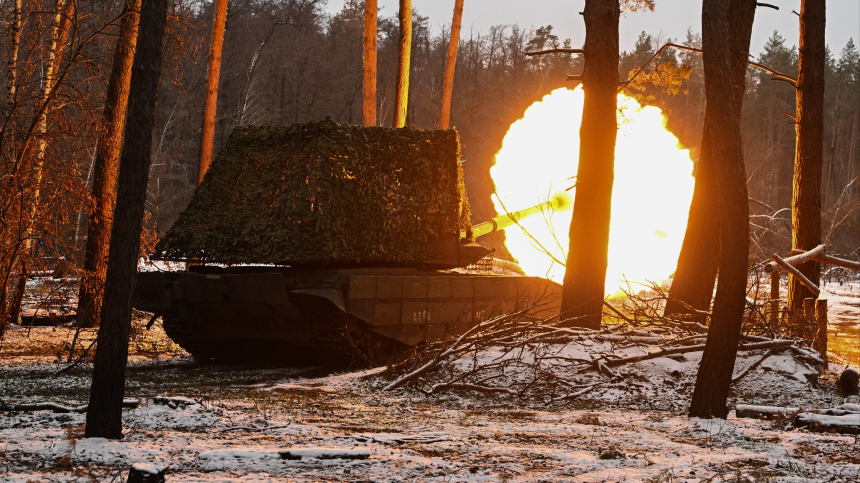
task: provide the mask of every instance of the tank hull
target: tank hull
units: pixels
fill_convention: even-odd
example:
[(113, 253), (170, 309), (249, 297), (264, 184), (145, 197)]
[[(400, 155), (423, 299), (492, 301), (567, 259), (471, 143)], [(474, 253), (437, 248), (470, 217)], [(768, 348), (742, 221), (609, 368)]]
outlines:
[(198, 271), (178, 272), (142, 272), (138, 274), (134, 299), (134, 308), (161, 315), (167, 335), (203, 363), (260, 363), (276, 365), (316, 365), (361, 366), (383, 364), (396, 353), (426, 342), (458, 335), (486, 319), (541, 302), (539, 314), (548, 317), (558, 313), (562, 289), (557, 283), (534, 277), (477, 275), (424, 271), (408, 268), (360, 268), (337, 270), (311, 270), (271, 267), (238, 267), (223, 269), (207, 267)]

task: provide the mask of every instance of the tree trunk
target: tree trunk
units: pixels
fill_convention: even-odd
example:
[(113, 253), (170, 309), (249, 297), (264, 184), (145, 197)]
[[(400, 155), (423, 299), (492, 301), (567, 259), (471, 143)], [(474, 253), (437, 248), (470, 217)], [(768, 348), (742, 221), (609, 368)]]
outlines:
[(439, 129), (448, 129), (450, 125), (450, 116), (453, 86), (459, 39), (463, 12), (464, 0), (456, 0), (451, 28), (442, 92), (442, 101), (440, 113)]
[(709, 418), (714, 417), (725, 418), (728, 412), (726, 405), (740, 334), (746, 294), (749, 240), (748, 201), (740, 128), (738, 106), (733, 92), (731, 31), (729, 22), (730, 0), (704, 0), (702, 14), (703, 54), (708, 116), (711, 121), (709, 133), (715, 162), (715, 185), (720, 195), (718, 199), (718, 216), (720, 224), (720, 252), (719, 277), (710, 328), (698, 373), (689, 414), (693, 417)]
[(82, 327), (94, 327), (98, 325), (107, 265), (113, 214), (116, 200), (116, 186), (122, 138), (128, 101), (131, 72), (138, 32), (138, 20), (141, 0), (126, 0), (120, 31), (115, 48), (113, 64), (108, 84), (105, 105), (102, 115), (102, 129), (98, 140), (93, 169), (93, 179), (92, 196), (94, 208), (89, 216), (83, 275), (81, 279), (77, 312), (77, 326)]
[[(709, 310), (719, 263), (719, 232), (713, 224), (713, 212), (718, 203), (719, 193), (715, 188), (714, 157), (709, 132), (712, 128), (706, 107), (701, 153), (697, 166), (696, 181), (685, 236), (665, 310), (663, 315), (692, 314), (687, 305), (699, 310)], [(740, 117), (745, 89), (745, 77), (752, 29), (756, 6), (756, 0), (731, 0), (731, 10), (729, 14), (732, 53), (731, 72), (734, 88), (734, 100)]]
[(208, 61), (207, 88), (204, 109), (198, 167), (198, 185), (202, 183), (204, 177), (212, 161), (214, 145), (215, 124), (217, 109), (218, 87), (220, 77), (221, 57), (226, 21), (228, 0), (216, 0)]
[(9, 64), (8, 95), (7, 103), (12, 105), (16, 102), (17, 86), (17, 64), (19, 52), (21, 36), (21, 20), (22, 0), (15, 0), (13, 4), (13, 19), (11, 25), (11, 35)]
[(400, 24), (399, 55), (397, 77), (397, 89), (395, 103), (395, 113), (394, 128), (401, 128), (405, 126), (407, 113), (408, 101), (409, 82), (411, 51), (412, 29), (412, 7), (411, 0), (400, 0), (399, 18)]
[(362, 123), (367, 126), (377, 126), (377, 121), (377, 49), (378, 34), (377, 29), (377, 17), (378, 13), (377, 0), (365, 0), (363, 55), (363, 90)]
[(128, 112), (117, 187), (118, 194), (111, 235), (110, 250), (100, 328), (98, 334), (85, 436), (118, 439), (122, 437), (122, 403), (128, 352), (128, 340), (131, 318), (131, 297), (135, 280), (148, 174), (151, 163), (152, 132), (155, 118), (157, 90), (160, 72), (168, 4), (167, 0), (143, 0), (140, 9), (139, 36), (132, 71), (128, 105)]
[(570, 243), (564, 280), (561, 313), (561, 320), (570, 319), (568, 325), (594, 328), (599, 328), (602, 313), (607, 262), (612, 189), (614, 180), (614, 157), (617, 129), (616, 113), (619, 76), (619, 24), (620, 8), (618, 0), (586, 0), (583, 16), (586, 28), (585, 51), (585, 66), (583, 74), (583, 88), (585, 92), (580, 138), (579, 164), (572, 222), (570, 228)]
[[(799, 65), (796, 102), (796, 147), (792, 199), (792, 249), (810, 250), (821, 243), (821, 180), (823, 161), (824, 98), (825, 42), (825, 2), (818, 0), (803, 0), (801, 4), (800, 23)], [(789, 276), (788, 295), (788, 305), (791, 310), (800, 310), (803, 300), (813, 296), (811, 291), (794, 276)], [(820, 262), (810, 261), (797, 265), (797, 269), (817, 286), (820, 276)]]

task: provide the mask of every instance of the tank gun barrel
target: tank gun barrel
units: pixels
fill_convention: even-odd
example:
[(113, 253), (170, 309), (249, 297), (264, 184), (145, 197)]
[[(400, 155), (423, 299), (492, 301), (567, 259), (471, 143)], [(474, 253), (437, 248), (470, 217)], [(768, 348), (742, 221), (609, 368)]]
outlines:
[[(503, 230), (508, 227), (517, 224), (523, 219), (534, 214), (542, 212), (546, 210), (561, 211), (572, 208), (572, 203), (568, 194), (561, 192), (554, 195), (549, 201), (537, 204), (528, 208), (500, 215), (472, 227), (472, 235), (476, 238), (499, 230)], [(460, 237), (467, 237), (467, 232), (461, 230)]]

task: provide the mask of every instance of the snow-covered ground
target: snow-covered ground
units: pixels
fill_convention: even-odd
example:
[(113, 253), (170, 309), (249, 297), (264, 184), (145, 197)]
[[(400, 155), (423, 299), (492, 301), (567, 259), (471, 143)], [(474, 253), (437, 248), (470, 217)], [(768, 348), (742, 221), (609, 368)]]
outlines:
[[(22, 483), (33, 481), (122, 481), (131, 463), (147, 463), (169, 467), (168, 481), (435, 481), (439, 482), (644, 481), (860, 481), (860, 441), (854, 436), (815, 433), (792, 427), (790, 420), (774, 422), (735, 418), (733, 411), (727, 420), (688, 419), (683, 411), (691, 391), (672, 381), (694, 379), (695, 364), (660, 358), (630, 365), (636, 384), (592, 391), (590, 399), (555, 403), (455, 392), (427, 396), (407, 386), (388, 393), (380, 369), (333, 374), (321, 368), (269, 369), (197, 365), (168, 340), (156, 324), (152, 331), (137, 330), (133, 345), (125, 396), (140, 399), (140, 408), (124, 410), (124, 440), (81, 439), (86, 415), (76, 413), (56, 414), (45, 411), (0, 414), (0, 481)], [(62, 328), (33, 328), (28, 339), (27, 328), (13, 327), (0, 346), (0, 398), (7, 404), (50, 401), (71, 405), (87, 403), (90, 368), (87, 364), (54, 378), (50, 375), (65, 363), (74, 331)], [(860, 402), (857, 397), (841, 398), (833, 391), (831, 374), (815, 389), (792, 359), (773, 356), (746, 377), (733, 393), (733, 403), (784, 404), (820, 408)], [(158, 395), (190, 397), (162, 405), (153, 402)], [(737, 372), (759, 356), (738, 360)], [(84, 334), (77, 346), (88, 346), (93, 334)]]

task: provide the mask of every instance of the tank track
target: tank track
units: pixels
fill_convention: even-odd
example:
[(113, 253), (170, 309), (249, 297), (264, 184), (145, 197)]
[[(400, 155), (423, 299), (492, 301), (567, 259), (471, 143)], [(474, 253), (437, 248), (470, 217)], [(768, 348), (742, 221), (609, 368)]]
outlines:
[(162, 320), (162, 325), (166, 333), (174, 342), (185, 350), (200, 362), (208, 362), (210, 358), (215, 357), (218, 351), (195, 333), (192, 323), (174, 316), (163, 315)]
[(352, 368), (383, 365), (389, 362), (395, 353), (401, 349), (401, 345), (395, 341), (370, 331), (361, 321), (335, 307), (330, 301), (315, 296), (300, 296), (299, 305), (309, 325), (312, 342), (316, 353), (322, 355), (321, 364)]
[(200, 363), (207, 364), (213, 361), (220, 364), (241, 363), (258, 363), (280, 365), (321, 365), (348, 368), (378, 366), (388, 363), (396, 352), (404, 348), (402, 344), (373, 332), (366, 328), (361, 321), (343, 312), (327, 300), (313, 296), (298, 296), (296, 301), (309, 327), (311, 346), (302, 351), (284, 350), (283, 344), (278, 341), (258, 339), (232, 339), (226, 340), (201, 336), (194, 323), (175, 316), (163, 315), (162, 324), (167, 335)]
[(244, 339), (222, 339), (200, 336), (197, 330), (192, 322), (176, 317), (163, 316), (162, 323), (166, 333), (174, 342), (185, 350), (199, 362), (204, 364), (215, 363), (221, 364), (244, 363), (260, 363), (280, 365), (292, 362), (281, 357), (283, 351), (272, 341)]

